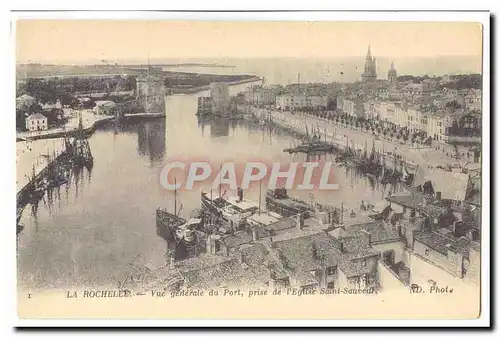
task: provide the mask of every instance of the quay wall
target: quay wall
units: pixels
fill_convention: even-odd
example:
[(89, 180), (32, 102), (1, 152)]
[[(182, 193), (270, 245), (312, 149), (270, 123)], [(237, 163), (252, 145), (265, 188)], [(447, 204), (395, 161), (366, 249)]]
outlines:
[[(201, 86), (189, 88), (174, 88), (176, 87), (171, 88), (173, 94), (190, 94), (197, 93), (203, 91), (209, 90), (210, 89), (210, 85), (203, 85), (205, 86)], [(228, 85), (231, 86), (249, 83), (256, 82), (262, 80), (258, 77), (251, 77), (253, 78), (244, 79), (239, 81), (229, 82)]]
[[(71, 130), (63, 130), (56, 132), (52, 132), (32, 135), (24, 137), (21, 139), (18, 139), (22, 141), (27, 140), (34, 140), (45, 139), (58, 138), (75, 135), (77, 131), (75, 128)], [(91, 125), (82, 130), (87, 134), (91, 134), (100, 126), (104, 125), (109, 122), (115, 119), (115, 116), (108, 116), (98, 120), (93, 121)], [(140, 118), (141, 119), (165, 118), (165, 115), (157, 113), (139, 113), (135, 114), (127, 114), (122, 116), (123, 118), (128, 119)]]
[[(263, 108), (247, 105), (238, 105), (238, 110), (242, 113), (254, 115), (258, 119), (267, 122), (271, 119), (273, 125), (283, 129), (296, 137), (302, 137), (306, 135), (305, 128), (306, 122), (309, 130), (316, 126), (312, 118), (299, 121), (298, 119), (292, 120), (289, 116), (290, 112), (284, 112), (277, 110), (267, 108)], [(320, 130), (321, 134), (325, 133), (327, 138), (330, 139), (334, 146), (341, 151), (345, 151), (347, 146), (346, 141), (343, 137), (329, 130)], [(394, 168), (395, 166), (399, 167), (400, 160), (389, 154), (384, 153), (386, 168)], [(412, 173), (416, 170), (417, 165), (405, 159), (405, 164), (408, 170)], [(362, 149), (365, 144), (354, 144), (357, 149)], [(371, 151), (371, 144), (368, 142), (368, 152)], [(323, 120), (323, 123), (330, 123), (326, 120)], [(352, 142), (348, 145), (352, 148)]]
[(26, 194), (28, 190), (28, 186), (32, 184), (38, 184), (44, 177), (48, 172), (50, 168), (55, 166), (59, 164), (66, 153), (67, 152), (63, 151), (56, 156), (51, 162), (49, 162), (44, 166), (36, 173), (34, 178), (19, 189), (16, 194), (17, 206), (23, 206), (23, 201), (27, 196)]

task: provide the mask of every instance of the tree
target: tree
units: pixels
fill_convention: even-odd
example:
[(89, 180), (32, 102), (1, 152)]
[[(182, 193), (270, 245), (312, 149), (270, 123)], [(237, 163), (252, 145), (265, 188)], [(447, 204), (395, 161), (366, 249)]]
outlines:
[(63, 94), (60, 98), (60, 103), (64, 106), (69, 106), (72, 108), (76, 108), (80, 106), (80, 102), (75, 96), (68, 94), (64, 95)]
[(456, 100), (452, 100), (454, 101), (447, 102), (445, 105), (446, 108), (454, 110), (460, 109), (462, 107)]
[(16, 108), (16, 129), (19, 130), (23, 130), (27, 129), (25, 128), (26, 124), (25, 119), (32, 114), (37, 113), (41, 113), (42, 109), (40, 105), (36, 103), (35, 103), (28, 106), (29, 105), (22, 105)]
[[(136, 80), (135, 76), (127, 76), (127, 77), (125, 81), (125, 91), (131, 91), (136, 89)], [(165, 80), (166, 83), (165, 83), (168, 88), (168, 80)]]
[(50, 125), (58, 126), (63, 124), (67, 120), (65, 119), (63, 110), (54, 108), (55, 109), (47, 110), (49, 111), (44, 111), (43, 114), (47, 119), (47, 124)]

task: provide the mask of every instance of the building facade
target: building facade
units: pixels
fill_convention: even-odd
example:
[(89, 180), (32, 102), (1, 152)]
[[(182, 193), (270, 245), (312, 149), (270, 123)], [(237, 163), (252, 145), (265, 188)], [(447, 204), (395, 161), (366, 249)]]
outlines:
[(276, 105), (276, 94), (275, 90), (271, 88), (256, 87), (252, 87), (244, 92), (244, 97), (245, 103), (253, 105), (263, 106), (270, 105)]
[(25, 121), (26, 121), (26, 129), (30, 131), (40, 131), (47, 130), (48, 128), (48, 121), (47, 117), (46, 117), (40, 113), (36, 113), (27, 117)]
[(276, 107), (286, 110), (301, 109), (326, 109), (328, 102), (328, 96), (310, 96), (299, 93), (295, 94), (291, 94), (281, 95), (276, 97)]
[(344, 99), (343, 102), (342, 108), (344, 113), (350, 116), (354, 116), (359, 118), (364, 117), (365, 117), (365, 104), (366, 103), (361, 100), (356, 100)]

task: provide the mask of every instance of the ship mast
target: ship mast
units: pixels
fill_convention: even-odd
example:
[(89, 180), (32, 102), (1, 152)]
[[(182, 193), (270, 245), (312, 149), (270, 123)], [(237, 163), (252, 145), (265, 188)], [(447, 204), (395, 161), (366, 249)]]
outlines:
[(176, 182), (176, 178), (174, 178), (174, 215), (177, 215), (177, 191)]
[(260, 180), (259, 189), (259, 212), (258, 210), (259, 214), (258, 212), (259, 216), (261, 213), (261, 196), (262, 184), (262, 180)]
[(150, 64), (149, 55), (148, 53), (147, 66), (147, 72), (146, 89), (146, 113), (150, 112), (149, 111), (149, 94), (150, 76)]
[[(221, 188), (222, 176), (220, 177), (219, 186), (219, 198), (221, 198)], [(222, 169), (222, 162), (221, 164), (221, 171)]]

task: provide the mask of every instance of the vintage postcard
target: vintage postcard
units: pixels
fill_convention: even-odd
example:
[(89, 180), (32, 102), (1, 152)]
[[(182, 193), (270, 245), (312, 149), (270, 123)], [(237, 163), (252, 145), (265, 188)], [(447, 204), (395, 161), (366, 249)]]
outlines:
[(16, 47), (16, 197), (17, 307), (19, 319), (330, 319), (479, 319), (488, 289), (482, 287), (488, 266), (481, 263), (489, 253), (489, 216), (484, 216), (489, 174), (484, 173), (489, 137), (485, 127), (489, 85), (485, 86), (485, 24), (478, 20), (406, 20), (402, 13), (391, 13), (389, 20), (372, 20), (352, 14), (332, 20), (263, 20), (112, 19), (19, 18), (13, 22)]

